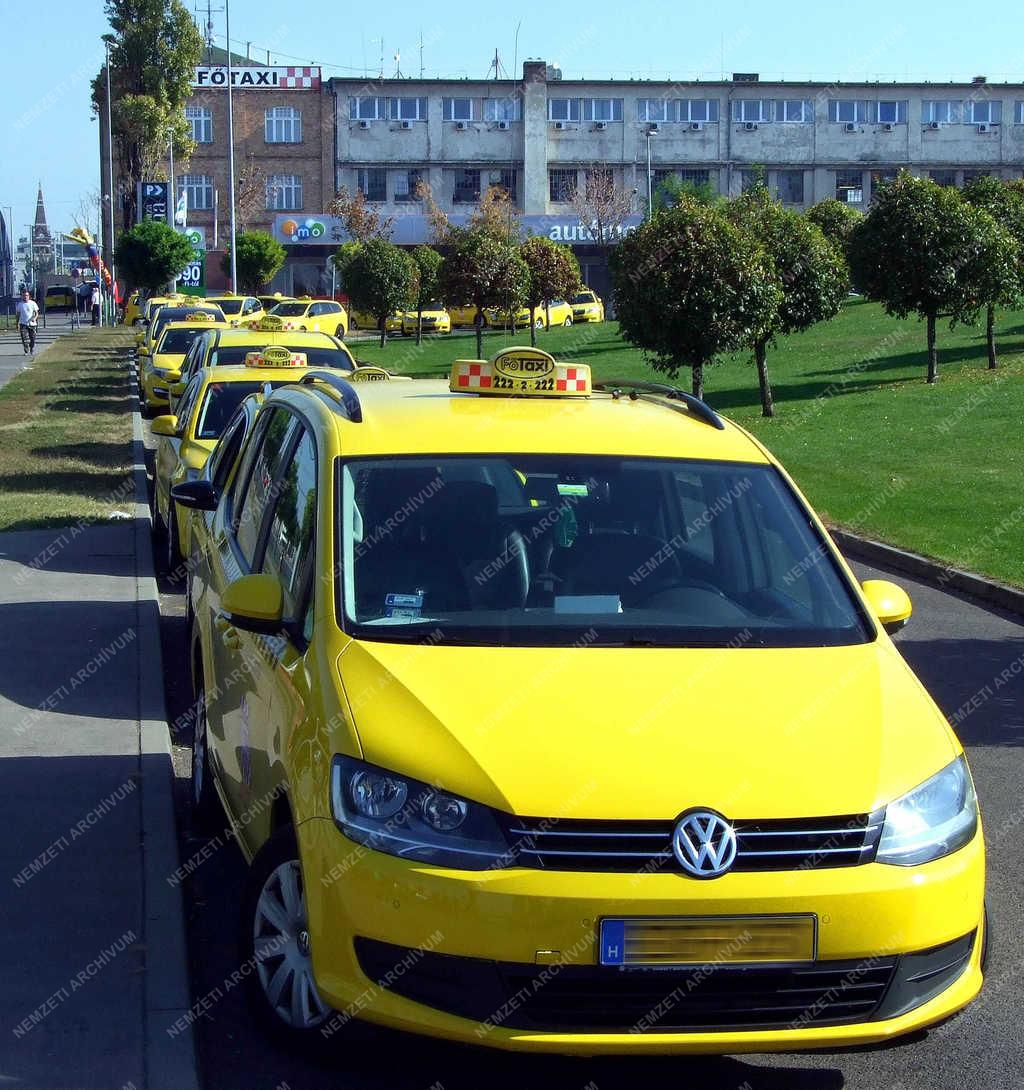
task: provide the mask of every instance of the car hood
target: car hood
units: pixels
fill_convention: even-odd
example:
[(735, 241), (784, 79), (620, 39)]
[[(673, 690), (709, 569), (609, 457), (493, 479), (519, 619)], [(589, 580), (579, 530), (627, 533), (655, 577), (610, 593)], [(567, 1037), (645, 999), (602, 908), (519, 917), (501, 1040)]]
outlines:
[(364, 759), (521, 816), (666, 819), (694, 806), (713, 808), (732, 818), (812, 817), (870, 812), (918, 784), (954, 758), (959, 745), (944, 719), (890, 642), (816, 649), (498, 648), (351, 641), (338, 660)]

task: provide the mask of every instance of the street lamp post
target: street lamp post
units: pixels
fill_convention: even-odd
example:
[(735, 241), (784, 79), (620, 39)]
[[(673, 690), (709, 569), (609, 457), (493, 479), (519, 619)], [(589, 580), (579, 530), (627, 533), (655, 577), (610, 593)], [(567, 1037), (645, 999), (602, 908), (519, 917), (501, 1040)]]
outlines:
[(236, 233), (235, 172), (234, 155), (232, 84), (232, 60), (230, 38), (229, 0), (225, 0), (227, 71), (228, 144), (230, 240), (230, 275), (232, 292), (237, 292)]
[[(109, 224), (106, 251), (106, 261), (110, 270), (112, 290), (112, 304), (110, 308), (110, 324), (114, 326), (116, 306), (116, 268), (114, 260), (114, 184), (112, 138), (112, 109), (110, 43), (105, 41), (106, 55), (106, 111), (108, 166), (108, 188), (107, 199), (109, 203), (108, 224)], [(101, 277), (101, 292), (103, 286)]]
[(4, 206), (7, 214), (6, 221), (6, 229), (8, 245), (8, 267), (5, 271), (6, 285), (6, 296), (10, 299), (14, 293), (15, 248), (13, 217), (13, 206)]
[(653, 212), (652, 158), (651, 151), (651, 138), (657, 131), (649, 126), (646, 132), (647, 152), (647, 195), (648, 205), (647, 218), (651, 219)]

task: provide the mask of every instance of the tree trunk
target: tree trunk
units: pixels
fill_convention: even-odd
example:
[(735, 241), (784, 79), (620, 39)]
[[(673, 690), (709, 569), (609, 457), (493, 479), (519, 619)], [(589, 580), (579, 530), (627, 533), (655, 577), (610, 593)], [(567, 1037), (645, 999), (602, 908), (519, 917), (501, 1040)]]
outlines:
[(530, 334), (531, 346), (536, 346), (536, 333), (535, 308), (531, 303), (530, 310)]
[(704, 393), (704, 364), (695, 362), (692, 366), (692, 392), (695, 397), (703, 399)]
[(416, 344), (420, 346), (422, 339), (422, 306), (419, 304), (417, 311), (417, 321), (416, 340)]
[(986, 324), (988, 359), (988, 369), (997, 369), (997, 362), (994, 325), (995, 323), (995, 310), (994, 305), (990, 304), (987, 309), (987, 319)]
[(774, 406), (768, 371), (766, 356), (766, 341), (760, 340), (754, 346), (760, 389), (763, 417), (770, 418), (774, 416)]
[(483, 329), (483, 316), (482, 309), (478, 308), (474, 321), (476, 330), (476, 343), (477, 359), (483, 359), (482, 341)]
[(387, 334), (386, 325), (386, 319), (382, 318), (380, 321), (380, 346), (383, 350), (386, 344), (386, 338)]
[(928, 369), (927, 376), (927, 382), (932, 385), (937, 381), (938, 367), (936, 340), (936, 316), (928, 313), (927, 318)]
[(550, 330), (550, 306), (548, 301), (545, 301), (545, 329), (546, 331)]

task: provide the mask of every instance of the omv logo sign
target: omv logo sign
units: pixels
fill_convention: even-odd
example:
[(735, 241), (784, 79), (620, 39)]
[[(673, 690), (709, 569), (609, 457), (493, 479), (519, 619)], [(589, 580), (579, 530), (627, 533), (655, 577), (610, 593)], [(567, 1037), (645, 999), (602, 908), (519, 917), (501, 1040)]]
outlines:
[(288, 219), (281, 224), (281, 230), (286, 239), (292, 242), (300, 242), (318, 239), (326, 235), (326, 227), (323, 222), (313, 218), (308, 218), (299, 222), (293, 219)]

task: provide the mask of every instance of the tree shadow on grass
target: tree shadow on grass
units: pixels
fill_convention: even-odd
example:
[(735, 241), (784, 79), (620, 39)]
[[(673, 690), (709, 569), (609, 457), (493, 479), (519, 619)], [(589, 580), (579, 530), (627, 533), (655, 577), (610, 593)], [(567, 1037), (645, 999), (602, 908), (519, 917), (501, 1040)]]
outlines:
[(112, 397), (127, 396), (130, 390), (127, 380), (119, 381), (91, 381), (87, 379), (75, 379), (59, 385), (38, 390), (38, 394), (46, 396), (63, 396), (86, 395)]
[(45, 459), (76, 459), (96, 466), (117, 467), (125, 466), (130, 457), (130, 441), (127, 437), (123, 442), (92, 442), (57, 444), (32, 448), (30, 454)]
[(115, 415), (123, 415), (131, 396), (126, 393), (110, 399), (90, 398), (67, 399), (49, 402), (47, 408), (52, 410), (87, 414), (100, 413)]
[(50, 472), (0, 474), (0, 495), (19, 493), (56, 493), (62, 495), (77, 495), (99, 500), (106, 500), (126, 489), (125, 483), (131, 476), (131, 467), (121, 471), (112, 469), (100, 471), (74, 470)]

